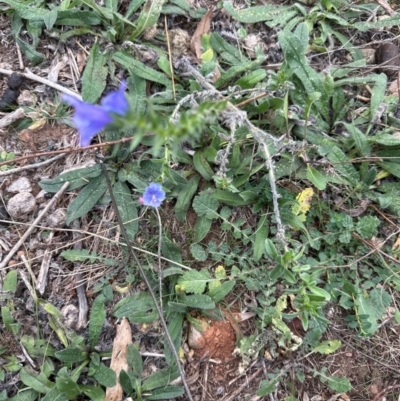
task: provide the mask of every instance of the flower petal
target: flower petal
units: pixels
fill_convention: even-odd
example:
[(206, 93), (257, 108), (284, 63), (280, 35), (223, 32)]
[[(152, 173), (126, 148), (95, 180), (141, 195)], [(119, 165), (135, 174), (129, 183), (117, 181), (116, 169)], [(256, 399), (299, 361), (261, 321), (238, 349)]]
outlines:
[(166, 198), (165, 192), (162, 188), (161, 184), (156, 183), (152, 182), (146, 189), (143, 194), (142, 198), (141, 198), (144, 205), (154, 207), (159, 207), (164, 199)]
[(70, 95), (64, 95), (62, 100), (75, 108), (75, 112), (73, 116), (73, 120), (74, 126), (78, 129), (80, 136), (80, 147), (88, 146), (93, 136), (100, 132), (106, 125), (110, 124), (113, 120), (112, 116), (109, 115), (108, 112), (101, 107), (97, 105), (86, 103)]
[(111, 92), (102, 99), (101, 103), (101, 107), (105, 110), (110, 113), (114, 113), (124, 115), (127, 113), (129, 106), (124, 92), (125, 92), (127, 86), (125, 81), (122, 81), (118, 91)]

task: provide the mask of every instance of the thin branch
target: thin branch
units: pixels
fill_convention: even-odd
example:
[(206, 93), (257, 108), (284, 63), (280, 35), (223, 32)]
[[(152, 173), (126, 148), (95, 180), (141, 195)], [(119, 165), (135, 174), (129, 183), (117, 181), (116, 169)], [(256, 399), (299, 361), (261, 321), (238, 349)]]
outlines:
[(0, 177), (1, 177), (21, 172), (27, 170), (33, 169), (40, 168), (49, 164), (65, 156), (68, 153), (63, 153), (58, 155), (53, 158), (51, 158), (42, 162), (37, 163), (28, 165), (5, 171), (0, 171)]
[[(7, 165), (20, 162), (24, 160), (31, 159), (44, 156), (48, 156), (71, 153), (80, 152), (87, 150), (96, 148), (100, 148), (116, 144), (128, 142), (134, 139), (134, 137), (126, 137), (128, 138), (123, 138), (119, 140), (105, 142), (103, 143), (95, 144), (84, 147), (77, 147), (69, 149), (65, 149), (56, 151), (43, 152), (37, 153), (32, 154), (16, 158), (15, 159), (3, 162), (0, 162), (0, 166)], [(12, 174), (14, 170), (9, 171), (4, 173)]]
[[(24, 73), (20, 73), (20, 76), (21, 75), (28, 79), (44, 84), (57, 90), (64, 93), (68, 94), (77, 98), (82, 101), (82, 97), (79, 94), (64, 87), (45, 78), (39, 76), (33, 73), (28, 69), (26, 68)], [(0, 74), (9, 75), (10, 75), (15, 71), (0, 68)]]

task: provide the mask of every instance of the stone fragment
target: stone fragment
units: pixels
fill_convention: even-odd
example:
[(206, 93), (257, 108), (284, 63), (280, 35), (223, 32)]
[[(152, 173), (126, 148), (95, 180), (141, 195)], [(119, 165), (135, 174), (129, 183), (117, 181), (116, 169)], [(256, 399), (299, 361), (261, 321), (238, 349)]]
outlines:
[(11, 185), (7, 187), (7, 191), (13, 193), (17, 193), (25, 191), (27, 192), (31, 192), (32, 190), (31, 184), (28, 178), (24, 177), (21, 177), (14, 181), (13, 181)]
[(29, 192), (25, 191), (21, 192), (9, 199), (7, 206), (7, 210), (11, 217), (18, 220), (24, 219), (25, 216), (35, 210), (36, 206), (36, 202), (34, 196)]

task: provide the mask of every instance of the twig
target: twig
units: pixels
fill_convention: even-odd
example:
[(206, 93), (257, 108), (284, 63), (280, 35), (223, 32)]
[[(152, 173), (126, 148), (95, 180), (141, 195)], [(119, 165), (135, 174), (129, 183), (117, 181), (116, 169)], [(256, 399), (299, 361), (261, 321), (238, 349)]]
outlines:
[(65, 182), (63, 186), (60, 189), (41, 212), (15, 245), (0, 264), (0, 269), (6, 267), (8, 263), (20, 247), (35, 228), (36, 225), (41, 221), (48, 211), (52, 206), (59, 198), (67, 188), (69, 186), (69, 182)]
[(25, 111), (21, 108), (19, 108), (14, 111), (8, 114), (0, 120), (0, 132), (2, 128), (5, 128), (10, 125), (16, 121), (25, 117)]
[(0, 163), (0, 166), (5, 165), (16, 163), (25, 160), (45, 156), (50, 156), (55, 155), (72, 153), (76, 152), (80, 152), (91, 149), (104, 147), (120, 143), (124, 143), (134, 139), (134, 137), (126, 137), (128, 138), (123, 138), (119, 140), (112, 141), (106, 142), (99, 144), (95, 144), (84, 147), (77, 147), (69, 149), (65, 149), (56, 151), (43, 152), (31, 154)]
[(131, 257), (132, 257), (136, 264), (150, 294), (155, 306), (168, 343), (177, 365), (187, 396), (190, 401), (194, 401), (185, 378), (185, 374), (173, 341), (169, 332), (167, 324), (164, 318), (163, 313), (158, 302), (155, 294), (140, 262), (135, 252), (132, 247), (119, 212), (117, 203), (113, 194), (111, 183), (107, 170), (100, 156), (98, 159), (107, 183), (108, 190), (121, 231)]
[(242, 392), (250, 383), (252, 381), (262, 372), (263, 368), (262, 367), (260, 368), (244, 381), (244, 383), (233, 392), (232, 392), (228, 398), (223, 399), (223, 401), (233, 401), (237, 395), (241, 394)]
[(22, 255), (21, 253), (20, 257), (29, 273), (31, 277), (32, 281), (36, 286), (37, 282), (37, 281), (35, 276), (33, 272), (30, 264), (23, 253)]
[(206, 397), (207, 395), (208, 374), (209, 370), (209, 361), (206, 361), (204, 370), (203, 375), (203, 384), (202, 389), (201, 400), (199, 401), (204, 401), (209, 397)]
[[(89, 310), (84, 285), (83, 278), (78, 267), (76, 276), (76, 280), (77, 284), (76, 289), (78, 297), (79, 309), (79, 314), (77, 326), (78, 329), (85, 327), (87, 323), (87, 315)], [(82, 250), (82, 233), (79, 231), (80, 227), (80, 223), (78, 219), (77, 219), (72, 222), (72, 227), (75, 231), (73, 233), (73, 238), (76, 242), (74, 243), (73, 250)], [(74, 263), (74, 267), (77, 267), (77, 263)]]
[(5, 171), (0, 171), (0, 177), (6, 176), (21, 172), (22, 171), (39, 168), (47, 165), (65, 156), (68, 153), (63, 153), (58, 155), (53, 158), (51, 158), (42, 162), (37, 163), (24, 166), (9, 170)]
[[(19, 73), (23, 76), (28, 79), (44, 84), (57, 90), (64, 93), (68, 94), (77, 98), (82, 101), (82, 97), (79, 94), (64, 87), (45, 78), (39, 76), (33, 73), (28, 69), (26, 68), (24, 73)], [(0, 73), (6, 75), (10, 75), (14, 72), (13, 71), (0, 68)]]
[(34, 289), (30, 283), (28, 277), (24, 271), (20, 270), (19, 273), (22, 280), (26, 286), (32, 298), (35, 302), (36, 303), (37, 301), (37, 297)]
[(365, 352), (362, 352), (354, 346), (349, 343), (341, 336), (334, 330), (330, 331), (341, 341), (349, 347), (351, 348), (359, 354), (370, 360), (377, 363), (377, 364), (381, 365), (394, 372), (399, 373), (399, 371), (398, 367), (393, 367), (382, 362), (372, 357)]
[(22, 56), (21, 50), (19, 45), (18, 42), (15, 42), (16, 47), (17, 51), (18, 59), (21, 71), (22, 70), (25, 68)]
[(45, 249), (38, 278), (37, 280), (36, 287), (36, 288), (42, 296), (44, 292), (46, 287), (49, 268), (52, 254), (51, 254), (49, 249)]
[(374, 397), (372, 401), (378, 401), (381, 396), (387, 392), (395, 389), (400, 388), (400, 385), (392, 385), (394, 386), (389, 386), (380, 392)]

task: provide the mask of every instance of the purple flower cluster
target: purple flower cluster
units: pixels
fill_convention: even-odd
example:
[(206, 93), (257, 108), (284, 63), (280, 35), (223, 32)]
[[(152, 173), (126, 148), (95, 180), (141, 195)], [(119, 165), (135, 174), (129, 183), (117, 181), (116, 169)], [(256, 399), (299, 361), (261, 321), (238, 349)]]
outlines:
[(113, 114), (117, 114), (123, 116), (127, 114), (129, 107), (127, 100), (124, 93), (126, 89), (126, 82), (123, 80), (118, 90), (111, 92), (103, 98), (100, 105), (95, 105), (84, 102), (71, 95), (63, 95), (62, 100), (75, 108), (75, 112), (73, 116), (73, 123), (78, 130), (80, 135), (80, 146), (84, 147), (89, 145), (92, 138), (114, 120)]
[(149, 185), (145, 190), (142, 197), (140, 199), (139, 197), (139, 202), (144, 205), (154, 207), (156, 208), (159, 207), (166, 196), (165, 192), (162, 188), (161, 184), (155, 183), (153, 182), (149, 184)]

